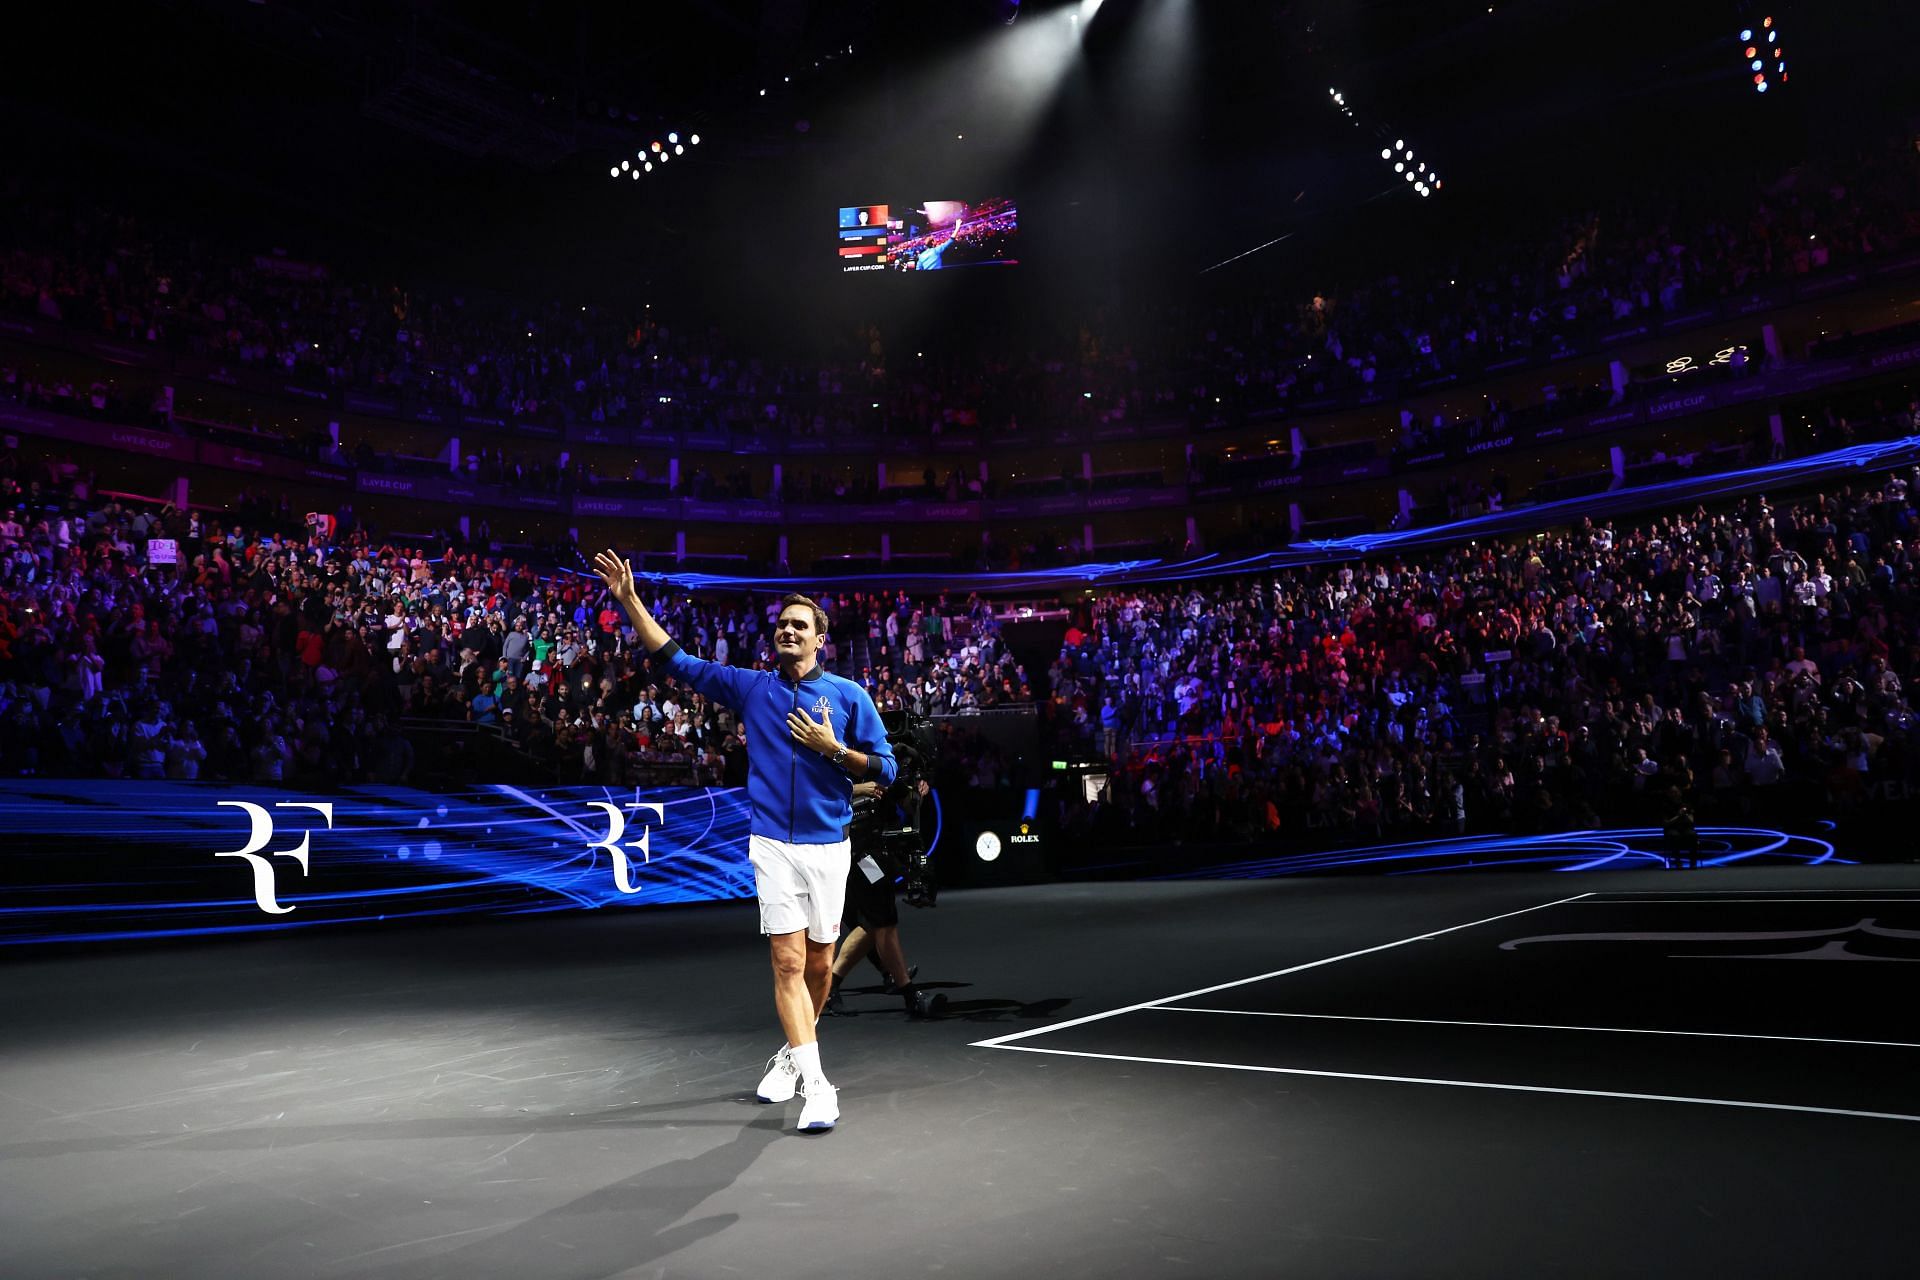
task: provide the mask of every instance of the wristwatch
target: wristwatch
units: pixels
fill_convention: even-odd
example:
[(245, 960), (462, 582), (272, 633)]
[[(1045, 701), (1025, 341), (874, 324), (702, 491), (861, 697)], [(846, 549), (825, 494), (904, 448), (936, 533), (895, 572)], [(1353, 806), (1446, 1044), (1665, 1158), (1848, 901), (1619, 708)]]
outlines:
[(841, 744), (831, 758), (831, 762), (835, 767), (843, 766), (848, 753), (848, 748), (845, 744)]

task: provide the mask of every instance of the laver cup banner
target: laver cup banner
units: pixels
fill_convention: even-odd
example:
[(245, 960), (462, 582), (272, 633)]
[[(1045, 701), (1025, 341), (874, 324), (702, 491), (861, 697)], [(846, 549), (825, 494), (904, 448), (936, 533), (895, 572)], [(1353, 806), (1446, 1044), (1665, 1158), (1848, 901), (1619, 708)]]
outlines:
[(753, 878), (746, 854), (749, 812), (744, 789), (479, 786), (446, 794), (379, 785), (303, 791), (200, 782), (0, 781), (0, 945), (220, 934), (472, 914), (511, 915), (587, 908), (752, 898)]

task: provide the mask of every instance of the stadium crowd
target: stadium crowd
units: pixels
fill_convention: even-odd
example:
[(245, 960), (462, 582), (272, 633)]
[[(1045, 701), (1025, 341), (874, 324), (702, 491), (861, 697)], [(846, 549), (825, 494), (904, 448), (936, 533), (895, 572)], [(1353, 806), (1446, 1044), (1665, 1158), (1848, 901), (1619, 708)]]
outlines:
[[(720, 782), (744, 778), (744, 732), (727, 710), (651, 677), (634, 641), (590, 574), (537, 575), (529, 565), (452, 550), (375, 544), (366, 532), (289, 522), (267, 507), (253, 524), (97, 496), (85, 471), (65, 460), (23, 477), (17, 452), (0, 457), (0, 769), (10, 773), (348, 782), (405, 780), (415, 763), (414, 737), (437, 721), (481, 725), (519, 752), (538, 777), (561, 782)], [(1034, 699), (1024, 672), (1003, 646), (984, 602), (848, 593), (821, 597), (845, 636), (863, 628), (864, 679), (881, 707), (953, 714)], [(689, 650), (720, 662), (770, 665), (773, 606), (661, 596), (652, 608)], [(951, 767), (997, 786), (1008, 767), (990, 747), (959, 734)], [(173, 562), (156, 562), (154, 541), (173, 547)]]
[(1725, 510), (1675, 512), (1635, 527), (1592, 526), (1387, 561), (1345, 563), (1184, 591), (1105, 594), (1049, 676), (1052, 718), (1100, 754), (1126, 756), (1104, 804), (1065, 815), (1072, 826), (1206, 836), (1323, 827), (1371, 833), (1575, 829), (1634, 818), (1660, 822), (1680, 803), (1722, 820), (1824, 794), (1845, 809), (1878, 784), (1907, 785), (1916, 763), (1911, 685), (1920, 668), (1920, 585), (1914, 477), (1893, 475), (1866, 486), (1775, 504), (1756, 496)]
[[(1920, 667), (1920, 514), (1911, 476), (1889, 475), (1857, 489), (1668, 514), (1634, 527), (1585, 524), (1536, 537), (1156, 591), (1104, 590), (1091, 599), (1037, 689), (1050, 746), (1114, 762), (1107, 796), (1060, 813), (1067, 828), (1138, 839), (1223, 837), (1323, 827), (1367, 833), (1581, 827), (1692, 803), (1705, 815), (1732, 817), (1818, 788), (1843, 807), (1911, 776), (1914, 718), (1908, 691)], [(725, 710), (653, 676), (594, 579), (461, 552), (379, 544), (363, 528), (328, 539), (306, 528), (256, 525), (102, 498), (70, 461), (25, 476), (14, 452), (0, 455), (0, 763), (5, 773), (334, 782), (407, 780), (432, 722), (480, 725), (548, 781), (732, 783), (745, 775), (743, 730)], [(1002, 639), (988, 602), (886, 593), (824, 595), (834, 629), (828, 663), (871, 687), (878, 704), (946, 715), (1035, 701), (1036, 686)], [(690, 650), (726, 663), (768, 665), (772, 603), (724, 596), (702, 601), (657, 590), (654, 611)], [(972, 786), (1012, 785), (1012, 763), (977, 735), (955, 733), (946, 778)], [(154, 540), (173, 541), (178, 559), (156, 563)]]
[[(1062, 812), (1067, 826), (1146, 839), (1330, 827), (1359, 831), (1569, 827), (1688, 802), (1727, 815), (1815, 786), (1847, 805), (1912, 769), (1916, 513), (1907, 478), (1894, 475), (1865, 489), (1669, 514), (1638, 527), (1582, 526), (1529, 539), (1156, 592), (1106, 591), (1089, 602), (1069, 645), (1036, 682), (1002, 641), (988, 602), (855, 592), (821, 599), (836, 627), (831, 663), (870, 686), (879, 705), (950, 714), (1037, 702), (1050, 743), (1114, 761), (1107, 796)], [(0, 220), (0, 309), (246, 369), (547, 424), (611, 420), (805, 436), (1010, 431), (1027, 422), (1248, 418), (1311, 399), (1573, 349), (1601, 329), (1881, 255), (1920, 236), (1920, 163), (1910, 148), (1801, 170), (1731, 206), (1629, 204), (1571, 219), (1537, 241), (1468, 247), (1446, 263), (1312, 296), (1100, 313), (1049, 350), (1019, 336), (959, 353), (894, 352), (873, 326), (836, 351), (786, 364), (742, 357), (719, 335), (569, 304), (532, 308), (475, 294), (372, 284), (276, 254), (247, 257), (11, 182)], [(279, 494), (210, 514), (107, 499), (73, 460), (32, 469), (10, 448), (0, 469), (0, 772), (261, 780), (400, 781), (412, 775), (433, 723), (473, 725), (544, 777), (567, 782), (729, 782), (744, 776), (744, 735), (729, 713), (652, 676), (590, 574), (544, 572), (472, 542), (385, 543), (350, 516), (307, 522)], [(654, 612), (693, 651), (735, 664), (769, 662), (770, 604), (662, 596)], [(174, 404), (157, 389), (38, 374), (8, 361), (0, 396), (84, 416), (174, 424)], [(576, 461), (479, 447), (462, 464), (472, 478), (555, 491), (605, 484), (665, 493), (666, 475), (594, 476)], [(1007, 480), (925, 472), (901, 486), (795, 467), (787, 494), (817, 500), (1006, 493)], [(952, 730), (949, 779), (986, 787), (1015, 783), (1014, 766), (984, 738)], [(1478, 424), (1419, 424), (1420, 444), (1589, 403), (1592, 388), (1522, 410), (1493, 401)], [(746, 469), (692, 466), (681, 490), (705, 498), (751, 494)], [(1479, 490), (1443, 495), (1449, 512), (1507, 501), (1499, 475)], [(447, 465), (361, 447), (361, 466)], [(1187, 479), (1242, 465), (1199, 451)], [(1018, 492), (1065, 492), (1079, 480), (1029, 477)], [(284, 444), (348, 462), (320, 438)], [(1873, 429), (1914, 424), (1879, 413)]]
[[(1798, 169), (1745, 194), (1714, 184), (1663, 205), (1640, 198), (1569, 218), (1535, 240), (1489, 236), (1423, 267), (1302, 296), (1099, 309), (1045, 344), (1028, 334), (982, 335), (964, 351), (896, 351), (876, 325), (831, 338), (831, 348), (780, 362), (742, 355), (718, 330), (668, 324), (645, 306), (636, 318), (573, 303), (532, 307), (470, 291), (364, 281), (276, 253), (245, 255), (11, 180), (0, 216), (0, 309), (247, 369), (548, 425), (604, 421), (809, 438), (878, 430), (897, 435), (1017, 431), (1022, 423), (1070, 424), (1183, 417), (1195, 423), (1273, 413), (1296, 401), (1359, 393), (1401, 379), (1468, 373), (1507, 358), (1564, 354), (1606, 327), (1697, 308), (1771, 282), (1856, 264), (1920, 238), (1920, 157), (1907, 145)], [(530, 485), (566, 483), (545, 465), (521, 470)]]

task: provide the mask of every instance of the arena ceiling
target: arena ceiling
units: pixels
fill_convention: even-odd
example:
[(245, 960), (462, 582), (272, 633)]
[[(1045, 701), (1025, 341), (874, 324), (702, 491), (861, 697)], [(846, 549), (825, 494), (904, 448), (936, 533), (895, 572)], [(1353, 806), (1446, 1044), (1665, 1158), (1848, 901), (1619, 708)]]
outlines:
[[(1101, 256), (1186, 272), (1284, 233), (1329, 254), (1450, 235), (1459, 224), (1550, 195), (1573, 200), (1624, 182), (1686, 182), (1703, 165), (1830, 146), (1820, 132), (1892, 124), (1913, 107), (1904, 66), (1914, 16), (1897, 0), (1783, 11), (1806, 67), (1791, 101), (1753, 102), (1731, 57), (1741, 0), (1678, 6), (1635, 0), (979, 0), (906, 5), (869, 0), (689, 0), (681, 5), (583, 0), (166, 0), (119, 11), (108, 29), (91, 12), (48, 6), (38, 52), (0, 90), (41, 156), (98, 179), (120, 173), (246, 192), (279, 206), (288, 223), (327, 216), (415, 253), (458, 260), (497, 249), (505, 272), (537, 259), (544, 270), (628, 279), (725, 254), (748, 218), (776, 242), (808, 214), (883, 183), (1018, 190), (1102, 244)], [(1447, 199), (1415, 213), (1378, 163), (1381, 136), (1410, 135), (1455, 179)], [(609, 190), (609, 164), (671, 129), (705, 133), (698, 161), (633, 189)], [(1081, 19), (1069, 44), (1043, 36)], [(1338, 88), (1352, 117), (1328, 101)]]

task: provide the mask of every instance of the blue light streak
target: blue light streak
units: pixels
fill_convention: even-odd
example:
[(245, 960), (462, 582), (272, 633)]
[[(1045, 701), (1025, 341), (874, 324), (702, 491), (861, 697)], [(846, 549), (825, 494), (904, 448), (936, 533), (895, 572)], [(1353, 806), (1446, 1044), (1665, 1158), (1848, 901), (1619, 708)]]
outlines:
[[(593, 798), (619, 803), (606, 788), (525, 789), (496, 785), (448, 795), (379, 786), (330, 791), (336, 817), (332, 830), (284, 819), (268, 851), (291, 847), (306, 829), (312, 841), (309, 873), (276, 858), (280, 901), (297, 909), (288, 917), (263, 915), (251, 897), (251, 886), (212, 856), (239, 843), (232, 820), (216, 811), (216, 801), (242, 795), (271, 799), (256, 788), (180, 783), (122, 783), (108, 788), (84, 781), (0, 781), (0, 800), (9, 818), (0, 834), (0, 871), (16, 883), (52, 869), (56, 876), (31, 884), (8, 883), (0, 894), (0, 945), (236, 933), (454, 914), (510, 914), (750, 898), (754, 881), (746, 857), (747, 805), (741, 789), (659, 788), (643, 794), (664, 807), (664, 824), (645, 814), (649, 859), (635, 868), (634, 894), (622, 894), (594, 844), (607, 835), (601, 811), (586, 807)], [(639, 839), (644, 817), (633, 815), (622, 842)], [(66, 863), (93, 871), (91, 877), (58, 873)]]
[[(1494, 866), (1539, 865), (1566, 872), (1627, 869), (1626, 863), (1667, 864), (1664, 833), (1660, 828), (1633, 828), (1519, 836), (1454, 837), (1313, 852), (1246, 861), (1160, 876), (1153, 879), (1247, 879), (1330, 872), (1397, 863), (1428, 863), (1387, 870), (1387, 874), (1404, 875), (1481, 870)], [(1722, 852), (1700, 860), (1703, 867), (1757, 861), (1815, 865), (1853, 862), (1838, 857), (1833, 844), (1817, 837), (1749, 827), (1705, 827), (1698, 830), (1704, 853), (1711, 847)]]
[[(1035, 590), (1173, 582), (1343, 561), (1381, 552), (1535, 533), (1581, 517), (1614, 517), (1665, 505), (1687, 506), (1872, 470), (1887, 470), (1920, 463), (1920, 435), (1911, 435), (1708, 476), (1689, 477), (1519, 507), (1424, 528), (1307, 540), (1270, 551), (1226, 559), (1213, 552), (1178, 560), (1154, 558), (1088, 563), (1040, 570), (979, 573), (884, 572), (806, 577), (817, 587), (972, 590)], [(793, 576), (772, 577), (636, 571), (637, 578), (683, 590), (744, 591), (785, 591), (793, 588)]]

